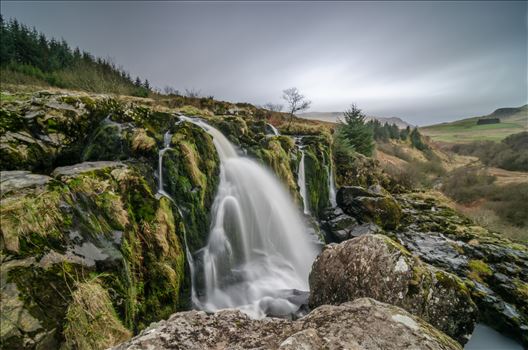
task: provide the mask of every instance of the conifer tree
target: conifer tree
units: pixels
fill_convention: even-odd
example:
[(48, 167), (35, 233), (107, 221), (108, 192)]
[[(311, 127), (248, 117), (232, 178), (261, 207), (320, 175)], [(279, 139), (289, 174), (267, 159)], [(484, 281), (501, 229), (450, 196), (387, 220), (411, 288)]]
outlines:
[(351, 147), (357, 152), (367, 156), (371, 156), (374, 148), (372, 127), (365, 122), (366, 117), (358, 107), (353, 104), (349, 109), (344, 112), (344, 120), (340, 122), (339, 128), (340, 133), (346, 140)]

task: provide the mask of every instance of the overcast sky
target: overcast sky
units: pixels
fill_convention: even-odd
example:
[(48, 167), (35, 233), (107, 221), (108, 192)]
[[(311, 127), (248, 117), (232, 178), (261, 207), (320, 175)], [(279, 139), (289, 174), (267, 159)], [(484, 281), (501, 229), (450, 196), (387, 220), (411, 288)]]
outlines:
[(156, 87), (172, 86), (177, 89), (194, 88), (220, 99), (255, 103), (280, 102), (281, 90), (295, 85), (313, 101), (311, 111), (341, 111), (354, 102), (370, 115), (401, 117), (409, 122), (422, 125), (476, 115), (488, 114), (498, 107), (519, 106), (527, 103), (527, 39), (527, 2), (326, 2), (109, 2), (63, 1), (55, 2), (1, 2), (1, 13), (5, 18), (13, 17), (51, 36), (66, 39), (70, 44), (102, 57), (109, 57), (135, 75), (147, 78)]

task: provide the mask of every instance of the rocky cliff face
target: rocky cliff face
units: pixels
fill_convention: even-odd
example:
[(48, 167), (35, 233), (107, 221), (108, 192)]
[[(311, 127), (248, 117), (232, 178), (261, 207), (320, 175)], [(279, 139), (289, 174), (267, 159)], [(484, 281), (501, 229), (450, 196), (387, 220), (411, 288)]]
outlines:
[[(392, 347), (428, 347), (432, 349), (455, 349), (466, 340), (475, 320), (475, 302), (481, 319), (500, 330), (512, 332), (528, 343), (528, 251), (526, 245), (515, 244), (473, 224), (425, 193), (388, 194), (382, 187), (388, 180), (371, 158), (332, 153), (332, 140), (328, 129), (297, 120), (291, 124), (277, 124), (285, 136), (268, 135), (262, 112), (249, 105), (234, 105), (217, 102), (200, 109), (190, 106), (169, 107), (148, 99), (112, 98), (105, 96), (40, 92), (29, 94), (2, 95), (0, 110), (1, 229), (0, 233), (1, 345), (7, 348), (63, 348), (99, 349), (117, 345), (148, 326), (190, 306), (190, 286), (186, 248), (192, 253), (205, 245), (209, 228), (209, 213), (219, 181), (219, 161), (211, 137), (197, 126), (180, 118), (180, 114), (202, 117), (225, 134), (240, 150), (268, 166), (282, 181), (301, 206), (297, 179), (302, 145), (305, 155), (307, 198), (314, 218), (321, 223), (327, 243), (346, 241), (341, 245), (328, 247), (317, 260), (312, 273), (310, 305), (316, 309), (298, 321), (271, 319), (252, 321), (236, 310), (210, 315), (194, 311), (175, 314), (119, 348), (138, 348), (142, 346), (182, 348), (264, 347), (284, 349), (338, 347), (372, 349)], [(328, 168), (332, 156), (339, 190), (337, 208), (329, 208)], [(311, 221), (316, 230), (319, 223)]]
[[(265, 134), (266, 124), (253, 117), (254, 108), (222, 111), (236, 115), (218, 116), (209, 111), (187, 106), (176, 109), (154, 106), (152, 101), (141, 99), (112, 99), (105, 96), (40, 92), (32, 94), (16, 94), (2, 99), (0, 128), (1, 210), (1, 250), (2, 330), (0, 336), (2, 345), (15, 348), (52, 348), (62, 345), (73, 348), (104, 348), (121, 341), (155, 321), (167, 318), (173, 312), (189, 307), (190, 300), (185, 248), (192, 252), (204, 246), (209, 229), (209, 213), (219, 179), (219, 162), (211, 137), (200, 128), (177, 117), (181, 112), (204, 118), (224, 132), (241, 149), (270, 167), (287, 185), (295, 198), (299, 197), (296, 178), (299, 154), (292, 137), (271, 137)], [(321, 171), (325, 155), (328, 160), (330, 142), (314, 137), (309, 146), (314, 151), (306, 171), (319, 174), (310, 185), (314, 207), (324, 207), (327, 178)], [(159, 194), (159, 154), (165, 148), (161, 169), (164, 195)]]

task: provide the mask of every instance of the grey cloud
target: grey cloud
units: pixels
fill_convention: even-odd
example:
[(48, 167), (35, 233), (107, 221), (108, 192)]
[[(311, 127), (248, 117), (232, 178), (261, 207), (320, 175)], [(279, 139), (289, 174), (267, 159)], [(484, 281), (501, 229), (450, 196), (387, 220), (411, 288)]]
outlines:
[(399, 116), (413, 123), (426, 124), (467, 116), (484, 114), (502, 106), (517, 106), (527, 103), (527, 2), (204, 2), (24, 2), (2, 2), (2, 15), (12, 16), (55, 37), (63, 37), (69, 42), (104, 57), (109, 56), (135, 74), (147, 78), (157, 87), (168, 85), (181, 89), (194, 87), (222, 99), (258, 103), (279, 101), (281, 89), (295, 85), (313, 100), (312, 110), (327, 111), (341, 111), (354, 101), (368, 113), (386, 116)]

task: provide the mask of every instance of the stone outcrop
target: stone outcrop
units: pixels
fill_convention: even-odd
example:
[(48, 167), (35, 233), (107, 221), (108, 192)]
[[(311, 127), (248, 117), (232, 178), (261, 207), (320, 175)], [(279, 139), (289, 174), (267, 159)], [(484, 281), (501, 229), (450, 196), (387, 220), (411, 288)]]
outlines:
[(528, 347), (528, 245), (521, 243), (514, 243), (503, 236), (475, 225), (472, 221), (458, 214), (445, 203), (441, 202), (436, 194), (422, 193), (399, 194), (395, 197), (402, 207), (403, 215), (400, 228), (390, 233), (411, 252), (430, 264), (455, 274), (464, 279), (480, 312), (480, 319), (499, 331), (515, 335)]
[[(180, 118), (180, 113), (203, 118), (221, 130), (243, 151), (270, 167), (297, 197), (296, 175), (298, 148), (290, 136), (266, 136), (266, 122), (252, 117), (256, 107), (241, 106), (234, 116), (225, 116), (221, 103), (213, 103), (210, 110), (189, 106), (167, 107), (146, 99), (51, 92), (11, 94), (0, 102), (0, 155), (1, 187), (0, 220), (1, 297), (0, 302), (2, 322), (0, 342), (8, 348), (58, 348), (67, 344), (71, 347), (105, 348), (181, 309), (188, 308), (190, 297), (189, 275), (185, 265), (184, 244), (194, 253), (205, 244), (209, 228), (209, 215), (219, 179), (219, 161), (211, 136), (201, 128)], [(313, 156), (308, 170), (318, 174), (317, 184), (313, 186), (313, 201), (321, 207), (329, 200), (319, 189), (328, 182), (326, 177), (321, 177), (324, 157), (330, 155), (328, 137), (313, 136), (309, 147)], [(159, 195), (159, 154), (167, 141), (170, 147), (164, 151), (162, 166), (164, 195)], [(104, 314), (103, 319), (91, 319), (91, 309)], [(75, 325), (93, 325), (83, 334)], [(105, 322), (111, 325), (112, 331), (102, 326)], [(101, 298), (89, 298), (91, 293)]]
[(338, 306), (330, 305), (321, 306), (299, 320), (293, 321), (267, 318), (262, 320), (252, 320), (238, 310), (227, 310), (208, 315), (201, 311), (195, 311), (176, 313), (167, 320), (154, 324), (135, 338), (114, 348), (114, 350), (165, 349), (282, 349), (286, 350), (311, 349), (359, 349), (363, 350), (386, 349), (416, 349), (447, 350), (461, 349), (460, 345), (452, 339), (417, 317), (410, 314), (402, 309), (367, 298), (361, 298)]
[(328, 245), (315, 261), (310, 276), (310, 307), (315, 307), (326, 304), (337, 304), (363, 297), (368, 297), (401, 307), (425, 320), (463, 344), (468, 340), (473, 330), (477, 315), (476, 305), (472, 302), (469, 291), (462, 280), (454, 275), (425, 264), (415, 258), (403, 247), (386, 236), (368, 234), (341, 243)]
[(340, 242), (366, 234), (374, 234), (383, 232), (383, 230), (377, 225), (371, 222), (366, 222), (361, 224), (353, 217), (344, 213), (340, 207), (327, 209), (321, 221), (321, 228), (324, 230), (327, 242)]
[(361, 223), (372, 222), (386, 229), (395, 229), (399, 224), (402, 213), (400, 206), (392, 196), (379, 185), (372, 185), (368, 189), (358, 186), (346, 186), (339, 189), (337, 193), (337, 203), (344, 213), (355, 218)]

